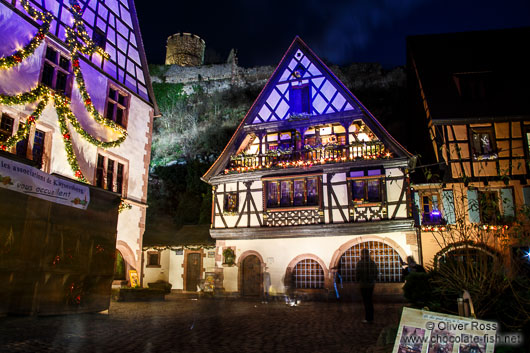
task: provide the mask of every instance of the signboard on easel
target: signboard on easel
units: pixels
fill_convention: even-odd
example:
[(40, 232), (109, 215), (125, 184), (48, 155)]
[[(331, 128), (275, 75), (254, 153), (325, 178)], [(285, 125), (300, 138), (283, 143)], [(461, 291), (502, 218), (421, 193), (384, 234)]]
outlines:
[(409, 308), (403, 308), (401, 319), (392, 353), (470, 353), (474, 352), (493, 353), (496, 340), (497, 323), (466, 317), (457, 316)]
[(140, 287), (140, 285), (137, 271), (135, 270), (129, 270), (129, 274), (130, 282), (132, 288), (139, 287)]

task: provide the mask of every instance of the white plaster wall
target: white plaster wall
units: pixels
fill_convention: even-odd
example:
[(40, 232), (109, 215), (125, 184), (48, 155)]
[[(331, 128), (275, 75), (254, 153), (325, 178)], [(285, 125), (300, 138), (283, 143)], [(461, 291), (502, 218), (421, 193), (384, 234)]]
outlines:
[(172, 285), (172, 290), (183, 290), (183, 270), (184, 270), (182, 266), (184, 262), (184, 255), (177, 255), (175, 251), (171, 251), (170, 262), (170, 266), (169, 281)]
[[(387, 201), (391, 202), (394, 201), (399, 201), (400, 196), (404, 185), (404, 180), (387, 180), (386, 183), (387, 197)], [(403, 176), (403, 172), (396, 168), (386, 169), (385, 171), (386, 177), (399, 177)], [(407, 218), (407, 209), (406, 205), (401, 205), (396, 215), (396, 218)], [(389, 217), (391, 217), (397, 205), (388, 205), (388, 213)], [(402, 200), (406, 202), (406, 192)]]
[[(246, 251), (251, 250), (258, 252), (267, 264), (271, 277), (272, 289), (274, 293), (282, 293), (285, 291), (284, 284), (284, 279), (287, 267), (292, 260), (299, 255), (306, 254), (312, 254), (318, 256), (324, 263), (329, 271), (334, 253), (344, 244), (354, 239), (359, 242), (372, 240), (381, 241), (390, 240), (398, 244), (398, 248), (394, 248), (400, 255), (405, 262), (406, 256), (412, 255), (412, 250), (406, 241), (406, 233), (398, 233), (370, 234), (359, 236), (341, 236), (298, 238), (266, 239), (238, 240), (226, 240), (224, 247), (233, 246), (236, 248), (236, 261), (238, 261), (240, 256)], [(238, 291), (238, 267), (223, 267), (224, 279), (224, 287), (227, 292)]]
[(161, 250), (160, 253), (160, 268), (156, 267), (147, 267), (147, 251), (144, 251), (144, 257), (146, 260), (144, 264), (144, 273), (143, 286), (148, 288), (148, 283), (155, 282), (160, 280), (164, 281), (169, 282), (169, 276), (168, 278), (169, 273), (170, 257), (170, 250)]
[[(348, 197), (347, 186), (348, 185), (344, 184), (343, 185), (339, 185), (333, 186), (336, 195), (340, 205), (344, 205), (347, 206), (348, 204)], [(335, 175), (334, 175), (331, 182), (335, 183), (342, 182), (346, 182), (346, 173), (339, 173)]]

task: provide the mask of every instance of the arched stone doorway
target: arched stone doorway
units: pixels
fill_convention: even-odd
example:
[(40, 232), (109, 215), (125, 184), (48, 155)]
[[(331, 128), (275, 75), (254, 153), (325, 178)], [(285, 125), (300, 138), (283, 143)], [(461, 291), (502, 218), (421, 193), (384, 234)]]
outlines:
[(242, 261), (240, 267), (240, 284), (241, 295), (246, 296), (260, 296), (262, 293), (262, 275), (263, 277), (262, 269), (262, 265), (260, 259), (255, 255), (252, 254), (245, 257)]

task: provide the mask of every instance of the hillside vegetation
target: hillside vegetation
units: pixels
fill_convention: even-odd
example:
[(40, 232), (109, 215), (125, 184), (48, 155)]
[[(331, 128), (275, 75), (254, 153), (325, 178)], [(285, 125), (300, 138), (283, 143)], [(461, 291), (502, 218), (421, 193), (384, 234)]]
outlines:
[[(219, 155), (263, 87), (254, 83), (235, 85), (226, 90), (207, 93), (197, 85), (191, 94), (184, 93), (182, 84), (161, 82), (152, 84), (163, 117), (156, 118), (154, 124), (149, 192), (148, 228), (156, 228), (156, 217), (172, 218), (176, 227), (185, 224), (196, 224), (209, 223), (211, 215), (211, 197), (210, 187), (199, 179)], [(400, 67), (385, 72), (379, 64), (353, 64), (345, 67), (331, 67), (335, 74), (378, 119), (395, 138), (409, 148), (405, 142), (419, 140), (413, 136), (418, 133), (411, 129), (402, 129), (403, 121), (406, 117), (406, 82), (404, 69)], [(156, 67), (151, 69), (155, 76), (161, 69)]]

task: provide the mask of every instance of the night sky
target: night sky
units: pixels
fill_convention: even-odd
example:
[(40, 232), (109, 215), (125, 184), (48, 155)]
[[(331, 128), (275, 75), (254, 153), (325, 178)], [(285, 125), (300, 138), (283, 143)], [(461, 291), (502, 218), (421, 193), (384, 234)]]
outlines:
[(198, 35), (206, 41), (207, 51), (214, 51), (219, 58), (226, 59), (231, 48), (237, 48), (240, 65), (247, 67), (259, 65), (276, 65), (295, 35), (299, 35), (320, 57), (330, 62), (341, 65), (353, 62), (378, 62), (387, 68), (405, 64), (405, 41), (407, 35), (426, 34), (530, 26), (530, 0), (478, 1), (454, 0), (336, 0), (320, 1), (316, 0), (230, 1), (209, 0), (195, 1), (166, 1), (158, 3), (145, 0), (138, 0), (136, 5), (149, 63), (160, 64), (164, 63), (166, 38), (170, 35), (179, 32), (190, 32)]

